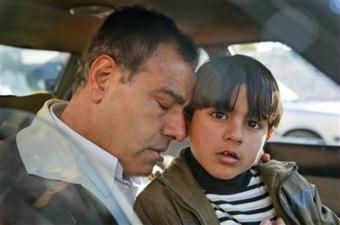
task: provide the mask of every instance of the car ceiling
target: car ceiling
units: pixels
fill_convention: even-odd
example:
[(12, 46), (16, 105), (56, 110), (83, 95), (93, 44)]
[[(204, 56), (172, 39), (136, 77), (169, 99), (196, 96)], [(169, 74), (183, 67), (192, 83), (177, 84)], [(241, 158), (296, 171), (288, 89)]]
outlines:
[(114, 8), (127, 5), (140, 4), (148, 8), (155, 9), (173, 18), (182, 30), (192, 36), (195, 42), (205, 47), (213, 49), (218, 46), (235, 43), (269, 40), (276, 40), (286, 43), (318, 67), (339, 84), (340, 80), (340, 37), (340, 0), (274, 0), (270, 1), (256, 0), (69, 0), (65, 1), (55, 0), (0, 0), (0, 44), (31, 48), (64, 51), (78, 54), (83, 50), (101, 24), (103, 20), (87, 16), (74, 16), (69, 13), (70, 9), (75, 6), (98, 4)]

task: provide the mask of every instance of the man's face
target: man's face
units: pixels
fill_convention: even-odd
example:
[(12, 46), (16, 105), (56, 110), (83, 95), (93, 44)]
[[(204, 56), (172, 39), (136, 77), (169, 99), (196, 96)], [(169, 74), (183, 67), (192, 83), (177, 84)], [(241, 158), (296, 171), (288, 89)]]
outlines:
[(192, 119), (189, 124), (188, 130), (191, 146), (192, 153), (198, 161), (210, 175), (220, 179), (228, 180), (233, 178), (247, 170), (255, 164), (262, 152), (262, 148), (269, 134), (268, 129), (268, 121), (257, 121), (257, 119), (248, 117), (248, 106), (246, 85), (242, 85), (233, 111), (229, 113), (217, 110), (213, 108), (207, 108), (195, 110)]
[(188, 104), (194, 83), (194, 76), (192, 66), (184, 61), (173, 46), (169, 45), (162, 45), (159, 49), (142, 67), (141, 71), (133, 77), (131, 81), (123, 83), (114, 78), (110, 81), (109, 87), (105, 96), (100, 104), (100, 112), (98, 112), (98, 120), (101, 121), (103, 135), (100, 141), (102, 147), (118, 158), (122, 165), (125, 173), (132, 175), (146, 175), (150, 174), (155, 163), (163, 159), (161, 153), (165, 151), (171, 140), (175, 139), (179, 141), (185, 138), (185, 125), (183, 113), (184, 106)]

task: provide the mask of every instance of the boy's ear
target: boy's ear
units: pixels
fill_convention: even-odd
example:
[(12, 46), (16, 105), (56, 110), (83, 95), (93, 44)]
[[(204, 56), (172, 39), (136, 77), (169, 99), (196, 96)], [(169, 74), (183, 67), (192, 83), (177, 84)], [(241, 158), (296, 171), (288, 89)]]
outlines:
[(268, 141), (272, 136), (274, 132), (274, 129), (269, 129), (267, 133), (266, 141)]
[(112, 73), (112, 72), (117, 71), (117, 65), (114, 60), (110, 57), (106, 55), (99, 55), (94, 61), (91, 66), (88, 77), (88, 82), (90, 93), (90, 95), (91, 99), (97, 103), (101, 101), (109, 85), (110, 77)]

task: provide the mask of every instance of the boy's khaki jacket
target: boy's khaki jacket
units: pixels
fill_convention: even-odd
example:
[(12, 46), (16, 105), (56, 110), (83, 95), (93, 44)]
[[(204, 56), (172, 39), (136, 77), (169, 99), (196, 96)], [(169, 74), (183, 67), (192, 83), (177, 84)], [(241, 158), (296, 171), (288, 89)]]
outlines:
[[(155, 178), (137, 198), (135, 206), (135, 211), (145, 225), (152, 224), (157, 225), (174, 224), (188, 224), (217, 225), (219, 222), (208, 200), (198, 184), (195, 180), (185, 159), (182, 151), (163, 174), (158, 173)], [(339, 225), (340, 221), (331, 210), (322, 205), (318, 194), (314, 185), (310, 184), (305, 178), (298, 174), (296, 164), (292, 162), (279, 162), (272, 159), (270, 162), (259, 165), (255, 168), (260, 172), (270, 194), (278, 217), (282, 217), (287, 225)]]

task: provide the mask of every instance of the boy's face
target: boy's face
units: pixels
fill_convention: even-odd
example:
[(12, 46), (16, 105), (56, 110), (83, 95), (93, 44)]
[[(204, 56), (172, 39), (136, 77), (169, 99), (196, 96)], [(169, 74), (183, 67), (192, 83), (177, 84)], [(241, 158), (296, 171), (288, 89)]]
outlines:
[(217, 178), (227, 180), (235, 177), (247, 170), (255, 164), (261, 155), (263, 146), (265, 142), (271, 135), (271, 131), (268, 131), (268, 121), (264, 120), (258, 121), (254, 118), (248, 118), (248, 113), (247, 90), (244, 83), (240, 89), (235, 106), (234, 111), (229, 113), (218, 111), (213, 108), (207, 108), (195, 110), (192, 119), (188, 125), (188, 132), (191, 144), (192, 153), (198, 161), (205, 169), (210, 174)]

